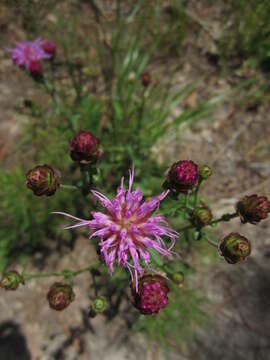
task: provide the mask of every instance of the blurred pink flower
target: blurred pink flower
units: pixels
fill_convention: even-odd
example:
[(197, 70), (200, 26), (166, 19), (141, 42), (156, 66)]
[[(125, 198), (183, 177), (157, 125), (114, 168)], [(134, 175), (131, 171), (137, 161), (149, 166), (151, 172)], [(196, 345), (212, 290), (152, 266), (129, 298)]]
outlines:
[(48, 53), (43, 49), (44, 43), (45, 41), (39, 38), (33, 41), (27, 41), (16, 43), (16, 47), (12, 49), (7, 49), (8, 52), (11, 53), (12, 59), (16, 65), (20, 66), (25, 67), (30, 71), (31, 62), (32, 63), (37, 63), (41, 60), (44, 59), (48, 59), (52, 57), (52, 55)]
[[(170, 251), (173, 247), (178, 233), (170, 228), (164, 217), (161, 215), (152, 216), (154, 211), (158, 208), (160, 203), (167, 195), (169, 191), (165, 191), (159, 195), (150, 199), (146, 202), (141, 203), (143, 196), (140, 189), (131, 192), (134, 176), (134, 168), (133, 166), (129, 176), (129, 186), (127, 190), (124, 187), (124, 176), (121, 180), (121, 185), (117, 190), (115, 198), (111, 201), (104, 195), (97, 191), (92, 191), (93, 195), (99, 199), (101, 203), (106, 209), (106, 213), (98, 212), (91, 212), (92, 220), (84, 220), (62, 212), (55, 212), (53, 213), (64, 215), (79, 221), (75, 224), (64, 228), (68, 229), (83, 226), (87, 226), (93, 231), (90, 237), (99, 237), (100, 241), (99, 244), (101, 253), (112, 275), (114, 268), (114, 263), (117, 259), (118, 266), (122, 266), (128, 269), (131, 275), (132, 281), (135, 280), (136, 292), (138, 289), (138, 272), (141, 277), (144, 271), (142, 266), (146, 266), (151, 270), (156, 271), (149, 266), (150, 258), (149, 250), (153, 249), (162, 255), (170, 258), (174, 252)], [(162, 237), (164, 236), (169, 237), (171, 243), (168, 249)]]

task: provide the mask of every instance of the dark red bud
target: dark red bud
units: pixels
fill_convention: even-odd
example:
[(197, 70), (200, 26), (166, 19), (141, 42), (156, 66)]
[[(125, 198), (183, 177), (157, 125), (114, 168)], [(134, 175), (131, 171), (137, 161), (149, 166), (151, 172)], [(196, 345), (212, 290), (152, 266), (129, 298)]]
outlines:
[(54, 283), (51, 287), (47, 295), (47, 299), (51, 308), (55, 310), (59, 311), (63, 310), (69, 306), (71, 302), (75, 299), (75, 294), (71, 286), (67, 284), (59, 283)]
[(142, 74), (141, 79), (142, 84), (144, 87), (148, 87), (151, 83), (151, 77), (149, 72), (146, 72)]
[(198, 167), (193, 161), (187, 160), (182, 160), (173, 164), (169, 170), (167, 174), (166, 180), (163, 186), (169, 189), (174, 193), (187, 193), (197, 186), (199, 177)]
[(70, 145), (70, 155), (73, 160), (85, 164), (95, 164), (100, 158), (102, 154), (102, 151), (99, 140), (89, 131), (80, 131), (76, 136), (72, 138)]
[(42, 46), (44, 51), (48, 54), (51, 55), (52, 59), (55, 56), (56, 52), (56, 48), (55, 44), (51, 41), (45, 41)]
[(166, 279), (159, 275), (144, 275), (139, 281), (138, 288), (138, 292), (136, 292), (135, 284), (133, 282), (131, 285), (132, 303), (142, 314), (146, 315), (151, 314), (155, 314), (159, 312), (159, 310), (167, 306), (169, 302), (168, 296), (169, 290)]
[(38, 78), (42, 77), (43, 73), (42, 67), (40, 62), (38, 61), (31, 61), (29, 66), (29, 70), (32, 76), (36, 78)]

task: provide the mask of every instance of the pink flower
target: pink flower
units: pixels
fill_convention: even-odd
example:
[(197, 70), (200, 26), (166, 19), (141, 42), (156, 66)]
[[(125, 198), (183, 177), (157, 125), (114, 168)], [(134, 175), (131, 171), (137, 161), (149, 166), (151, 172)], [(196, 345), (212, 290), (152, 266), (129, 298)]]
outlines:
[(52, 57), (52, 55), (48, 53), (43, 49), (44, 42), (45, 41), (39, 38), (33, 41), (28, 41), (17, 43), (16, 42), (16, 47), (12, 49), (7, 49), (7, 51), (11, 53), (12, 58), (15, 64), (19, 66), (26, 67), (30, 72), (30, 66), (32, 62), (37, 63), (41, 60), (44, 59), (48, 59)]
[[(98, 198), (106, 210), (106, 213), (98, 212), (91, 212), (92, 220), (83, 220), (62, 212), (55, 212), (72, 218), (78, 220), (77, 224), (64, 228), (66, 229), (85, 226), (92, 230), (91, 238), (95, 236), (100, 239), (99, 245), (101, 254), (112, 275), (115, 261), (117, 261), (118, 266), (122, 266), (126, 268), (130, 271), (132, 281), (135, 280), (136, 291), (138, 291), (138, 274), (143, 277), (144, 266), (151, 270), (156, 271), (150, 267), (150, 255), (149, 250), (154, 250), (166, 257), (171, 257), (173, 253), (171, 250), (173, 247), (178, 233), (170, 228), (163, 215), (156, 215), (152, 216), (154, 211), (158, 208), (160, 203), (168, 194), (169, 190), (147, 201), (142, 203), (143, 196), (141, 190), (137, 188), (135, 191), (131, 192), (134, 176), (134, 168), (133, 166), (129, 176), (129, 186), (127, 190), (124, 187), (124, 176), (121, 180), (121, 185), (117, 190), (115, 198), (111, 201), (104, 195), (97, 191), (92, 191), (93, 195)], [(163, 239), (164, 236), (168, 237), (171, 243), (168, 249)]]

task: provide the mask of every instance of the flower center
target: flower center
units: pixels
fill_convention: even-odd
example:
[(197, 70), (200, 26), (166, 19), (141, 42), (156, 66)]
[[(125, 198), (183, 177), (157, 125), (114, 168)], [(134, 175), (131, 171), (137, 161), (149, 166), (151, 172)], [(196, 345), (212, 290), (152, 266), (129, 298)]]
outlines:
[(126, 230), (129, 231), (129, 226), (130, 228), (131, 223), (130, 219), (128, 219), (122, 218), (120, 222), (120, 224), (121, 228)]

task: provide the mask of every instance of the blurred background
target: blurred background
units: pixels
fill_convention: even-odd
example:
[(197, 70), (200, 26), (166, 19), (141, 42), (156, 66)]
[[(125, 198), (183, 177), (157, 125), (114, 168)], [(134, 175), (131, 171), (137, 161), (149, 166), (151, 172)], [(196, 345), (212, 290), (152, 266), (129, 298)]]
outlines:
[[(62, 231), (65, 220), (50, 215), (50, 211), (64, 211), (87, 219), (91, 210), (90, 199), (72, 190), (59, 190), (53, 198), (35, 197), (25, 185), (25, 173), (38, 164), (52, 164), (61, 171), (63, 183), (72, 184), (78, 180), (78, 171), (69, 156), (69, 141), (76, 131), (83, 129), (90, 130), (100, 138), (104, 151), (104, 160), (100, 166), (103, 176), (98, 185), (102, 192), (113, 196), (123, 174), (127, 179), (128, 169), (135, 162), (135, 182), (147, 197), (160, 193), (165, 171), (173, 162), (184, 159), (211, 166), (213, 174), (201, 190), (201, 197), (211, 208), (216, 218), (227, 212), (233, 212), (236, 201), (248, 193), (270, 196), (270, 125), (270, 85), (270, 4), (268, 0), (143, 0), (1, 0), (0, 5), (0, 181), (0, 270), (27, 268), (28, 272), (84, 268), (97, 258), (96, 252), (85, 231)], [(49, 309), (45, 298), (52, 279), (35, 279), (15, 292), (0, 291), (0, 353), (3, 360), (30, 359), (117, 359), (266, 360), (270, 358), (270, 232), (268, 219), (258, 225), (242, 224), (236, 219), (210, 230), (210, 235), (217, 241), (227, 232), (238, 231), (252, 242), (252, 253), (246, 262), (233, 266), (224, 262), (213, 247), (180, 236), (178, 246), (184, 257), (185, 284), (172, 293), (170, 309), (153, 317), (144, 316), (128, 305), (127, 277), (117, 272), (112, 279), (105, 276), (99, 280), (110, 300), (110, 311), (93, 319), (88, 317), (92, 280), (86, 272), (75, 279), (76, 302), (60, 314)], [(39, 37), (54, 41), (57, 50), (54, 65), (43, 65), (50, 87), (46, 87), (13, 64), (5, 49), (14, 47), (16, 42), (31, 40)], [(171, 214), (176, 229), (180, 221)], [(149, 83), (145, 84), (142, 75), (149, 75)]]

